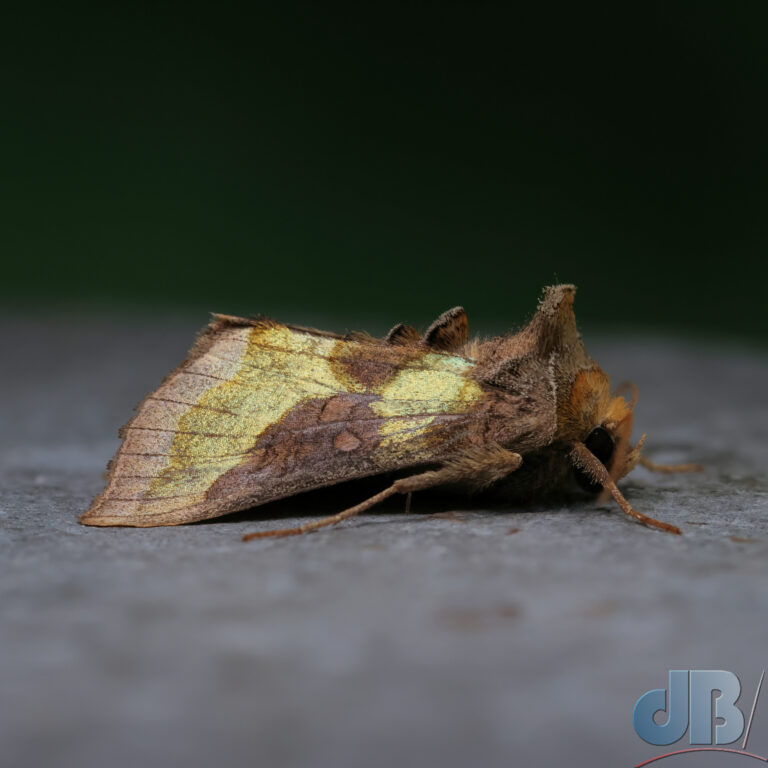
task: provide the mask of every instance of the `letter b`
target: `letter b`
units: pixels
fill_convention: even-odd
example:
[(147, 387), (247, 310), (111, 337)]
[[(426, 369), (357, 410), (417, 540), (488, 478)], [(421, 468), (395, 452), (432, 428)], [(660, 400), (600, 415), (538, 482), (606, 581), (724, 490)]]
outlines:
[[(723, 670), (690, 670), (690, 744), (712, 744), (712, 718), (722, 718), (725, 723), (715, 724), (715, 743), (719, 745), (732, 743), (740, 737), (744, 728), (744, 716), (740, 709), (734, 705), (741, 692), (739, 679), (733, 673)], [(712, 705), (712, 692), (716, 690), (722, 692), (714, 700), (714, 713)]]

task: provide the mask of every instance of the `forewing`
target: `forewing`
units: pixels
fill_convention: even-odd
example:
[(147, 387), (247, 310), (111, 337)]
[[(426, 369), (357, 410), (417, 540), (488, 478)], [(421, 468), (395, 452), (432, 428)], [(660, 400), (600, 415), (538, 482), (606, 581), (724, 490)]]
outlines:
[(483, 397), (481, 387), (468, 376), (474, 365), (465, 358), (418, 348), (392, 346), (369, 338), (347, 338), (265, 321), (251, 321), (219, 316), (197, 343), (187, 360), (141, 403), (134, 419), (122, 429), (123, 443), (110, 465), (107, 487), (80, 520), (86, 524), (143, 526), (170, 525), (210, 518), (325, 485), (436, 460), (468, 441), (474, 424), (471, 407)]

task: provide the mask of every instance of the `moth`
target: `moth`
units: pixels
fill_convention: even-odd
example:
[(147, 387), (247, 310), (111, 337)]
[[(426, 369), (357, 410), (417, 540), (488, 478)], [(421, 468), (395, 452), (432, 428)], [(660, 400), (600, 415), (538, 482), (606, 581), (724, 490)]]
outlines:
[(216, 314), (185, 360), (138, 406), (136, 416), (120, 431), (123, 442), (108, 467), (107, 486), (80, 519), (83, 524), (101, 526), (166, 526), (213, 518), (314, 489), (372, 475), (399, 476), (377, 494), (337, 514), (292, 528), (248, 534), (245, 539), (302, 534), (349, 519), (395, 494), (406, 494), (440, 486), (474, 491), (489, 490), (507, 499), (541, 499), (581, 487), (586, 493), (612, 495), (624, 513), (647, 526), (678, 534), (680, 529), (634, 510), (616, 484), (639, 463), (649, 469), (668, 472), (698, 469), (695, 465), (657, 465), (641, 455), (645, 435), (634, 445), (630, 442), (636, 393), (629, 399), (611, 389), (608, 377), (586, 351), (578, 331), (573, 309), (575, 286), (559, 285), (546, 288), (532, 320), (518, 332), (486, 340), (470, 340), (466, 312), (459, 306), (444, 313), (421, 335), (410, 325), (398, 324), (382, 339), (359, 333), (340, 335), (259, 318), (249, 319)]

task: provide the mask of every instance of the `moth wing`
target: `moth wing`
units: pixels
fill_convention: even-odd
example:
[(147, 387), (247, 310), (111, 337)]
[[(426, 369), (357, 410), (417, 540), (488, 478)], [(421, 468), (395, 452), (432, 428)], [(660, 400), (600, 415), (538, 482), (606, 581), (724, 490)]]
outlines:
[(468, 441), (475, 421), (471, 407), (481, 399), (484, 392), (469, 374), (474, 364), (465, 358), (420, 348), (394, 346), (365, 337), (342, 337), (309, 329), (287, 326), (264, 320), (252, 321), (218, 315), (192, 350), (187, 360), (141, 403), (134, 418), (120, 431), (124, 441), (110, 464), (106, 488), (80, 520), (87, 525), (168, 526), (210, 518), (341, 481), (435, 461)]

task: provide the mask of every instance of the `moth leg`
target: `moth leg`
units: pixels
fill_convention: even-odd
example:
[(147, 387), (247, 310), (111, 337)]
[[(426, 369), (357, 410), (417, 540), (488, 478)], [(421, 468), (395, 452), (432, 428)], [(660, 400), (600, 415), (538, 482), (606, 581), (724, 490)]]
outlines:
[(657, 463), (650, 460), (643, 456), (639, 456), (639, 461), (640, 465), (649, 470), (655, 472), (662, 473), (695, 472), (703, 471), (703, 467), (696, 463), (666, 464)]
[(383, 491), (356, 505), (336, 514), (292, 528), (255, 532), (243, 536), (243, 542), (259, 538), (292, 536), (307, 533), (338, 523), (362, 513), (394, 494), (406, 494), (408, 499), (413, 492), (455, 482), (465, 482), (477, 488), (484, 488), (501, 479), (517, 469), (522, 464), (522, 457), (495, 444), (479, 448), (469, 449), (447, 460), (441, 468), (399, 479)]
[(583, 443), (578, 442), (573, 447), (570, 453), (570, 459), (576, 467), (586, 473), (593, 481), (602, 485), (604, 489), (610, 493), (619, 505), (624, 513), (644, 524), (670, 533), (681, 534), (680, 529), (675, 526), (655, 519), (637, 511), (630, 505), (618, 488), (606, 467), (595, 457)]
[(397, 486), (397, 480), (393, 485), (364, 501), (339, 513), (292, 528), (254, 532), (243, 536), (242, 540), (247, 542), (254, 539), (272, 537), (285, 537), (304, 534), (328, 526), (336, 524), (361, 513), (400, 491)]

